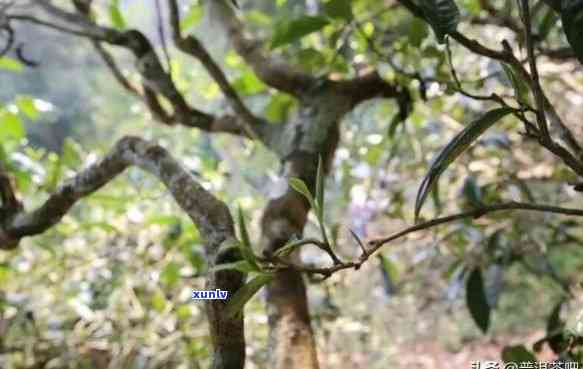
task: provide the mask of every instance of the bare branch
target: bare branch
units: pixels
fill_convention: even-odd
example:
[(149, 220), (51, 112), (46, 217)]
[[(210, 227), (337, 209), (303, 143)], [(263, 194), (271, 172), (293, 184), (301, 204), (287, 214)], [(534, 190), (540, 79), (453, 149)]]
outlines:
[(245, 105), (238, 94), (229, 82), (226, 76), (220, 67), (213, 59), (210, 54), (197, 38), (191, 35), (185, 38), (181, 35), (180, 26), (180, 18), (178, 5), (176, 0), (169, 0), (170, 20), (172, 32), (172, 36), (177, 47), (182, 51), (194, 57), (200, 61), (218, 85), (232, 107), (236, 113), (240, 115), (244, 124), (242, 127), (251, 138), (260, 139), (259, 134), (259, 126), (265, 126), (265, 123), (255, 116)]
[[(274, 55), (269, 55), (264, 51), (260, 42), (252, 38), (246, 33), (244, 24), (238, 19), (233, 10), (226, 11), (221, 23), (231, 42), (236, 51), (254, 71), (259, 78), (266, 84), (278, 90), (297, 96), (302, 95), (316, 85), (318, 79), (307, 73), (301, 71)], [(221, 6), (222, 1), (214, 1), (206, 3), (210, 6)]]
[(93, 45), (97, 52), (110, 70), (114, 77), (123, 88), (131, 94), (143, 98), (138, 90), (123, 74), (121, 70), (117, 64), (113, 56), (104, 48), (102, 44), (96, 41), (93, 41)]
[[(81, 14), (74, 14), (58, 8), (45, 0), (34, 0), (42, 9), (59, 21), (70, 25), (64, 26), (52, 21), (47, 21), (28, 16), (18, 15), (7, 15), (7, 20), (28, 22), (62, 32), (90, 39), (95, 43), (100, 42), (125, 48), (131, 51), (136, 57), (136, 67), (143, 80), (143, 92), (139, 94), (148, 106), (155, 118), (168, 125), (179, 124), (209, 132), (221, 132), (244, 136), (249, 136), (242, 128), (240, 118), (227, 115), (222, 117), (215, 117), (191, 107), (186, 101), (184, 97), (177, 89), (169, 74), (165, 71), (150, 41), (140, 32), (135, 30), (121, 31), (95, 24), (85, 14), (88, 10), (88, 5), (74, 2)], [(121, 73), (111, 55), (103, 48), (97, 47), (98, 51), (118, 81), (127, 90), (135, 94), (137, 91)], [(162, 106), (158, 95), (162, 95), (171, 103), (173, 111), (168, 111)]]
[(0, 208), (2, 212), (1, 216), (12, 216), (16, 212), (22, 208), (22, 206), (16, 195), (16, 192), (12, 184), (12, 182), (8, 173), (2, 162), (0, 162), (0, 199), (2, 202)]
[(118, 142), (107, 156), (101, 161), (91, 166), (67, 181), (52, 194), (41, 207), (31, 212), (23, 212), (7, 223), (3, 224), (3, 228), (7, 233), (16, 238), (38, 234), (57, 224), (76, 202), (101, 188), (131, 165), (137, 166), (149, 172), (161, 180), (167, 187), (177, 202), (183, 209), (200, 228), (202, 233), (208, 237), (217, 232), (227, 233), (231, 232), (232, 223), (227, 207), (209, 193), (161, 147), (135, 137), (126, 137)]
[(478, 95), (465, 91), (460, 80), (458, 76), (457, 71), (453, 63), (453, 58), (451, 49), (448, 37), (446, 40), (446, 49), (447, 57), (450, 68), (451, 74), (456, 85), (458, 92), (467, 97), (477, 100), (489, 101), (493, 101), (505, 106), (507, 105), (503, 99), (499, 96), (493, 93), (491, 95), (487, 96)]
[(164, 25), (163, 20), (161, 7), (160, 0), (155, 0), (155, 5), (158, 25), (157, 26), (158, 30), (158, 34), (162, 47), (163, 52), (167, 66), (167, 68), (169, 75), (172, 75), (172, 69), (171, 60), (167, 45)]
[(532, 81), (532, 88), (535, 99), (536, 107), (537, 107), (536, 112), (538, 127), (543, 137), (550, 140), (550, 135), (548, 130), (548, 126), (545, 113), (545, 99), (540, 82), (534, 49), (534, 44), (531, 29), (531, 21), (530, 10), (528, 0), (519, 0), (519, 6), (522, 20), (524, 24), (524, 32), (525, 36), (528, 59)]
[(499, 204), (489, 205), (480, 207), (464, 212), (448, 216), (437, 218), (421, 223), (417, 224), (388, 237), (370, 241), (371, 248), (368, 253), (375, 253), (381, 246), (414, 232), (427, 229), (446, 223), (469, 218), (476, 219), (494, 212), (514, 210), (530, 211), (541, 212), (583, 217), (583, 209), (564, 208), (553, 206), (533, 204), (529, 203), (511, 202)]
[(552, 49), (544, 48), (540, 48), (539, 51), (542, 55), (552, 59), (563, 60), (576, 60), (575, 53), (571, 47), (564, 47), (562, 48)]
[(489, 17), (485, 18), (476, 18), (472, 19), (472, 23), (481, 24), (493, 24), (508, 28), (517, 33), (521, 32), (521, 28), (520, 26), (511, 15), (502, 13), (495, 8), (489, 0), (480, 0), (479, 2), (482, 9), (483, 9), (488, 13)]
[(87, 38), (91, 38), (101, 40), (103, 40), (103, 35), (99, 32), (94, 32), (88, 31), (62, 26), (58, 24), (33, 17), (33, 16), (17, 14), (10, 14), (5, 18), (9, 21), (17, 21), (29, 23), (58, 31), (60, 32)]
[[(31, 212), (20, 212), (13, 217), (0, 219), (0, 249), (11, 249), (17, 246), (19, 240), (23, 237), (39, 234), (58, 223), (71, 207), (81, 199), (100, 189), (130, 166), (136, 166), (152, 174), (164, 184), (180, 207), (184, 210), (200, 231), (205, 241), (205, 249), (211, 270), (214, 265), (240, 260), (240, 255), (232, 245), (237, 243), (232, 219), (227, 206), (202, 187), (164, 148), (136, 137), (125, 137), (119, 141), (104, 159), (86, 169), (64, 183), (37, 209)], [(243, 368), (245, 359), (245, 348), (243, 316), (229, 318), (225, 313), (225, 302), (220, 300), (210, 300), (206, 302), (213, 347), (214, 369)], [(244, 274), (233, 270), (225, 270), (209, 273), (206, 287), (212, 290), (219, 288), (233, 294), (243, 286)]]
[(278, 264), (309, 274), (318, 274), (322, 275), (326, 278), (341, 270), (350, 269), (359, 269), (373, 255), (384, 246), (392, 242), (402, 238), (410, 234), (435, 227), (444, 224), (464, 219), (476, 219), (490, 214), (495, 212), (508, 211), (531, 211), (565, 215), (572, 216), (583, 217), (583, 210), (577, 209), (517, 202), (510, 202), (501, 204), (487, 205), (464, 212), (429, 220), (406, 228), (390, 236), (383, 238), (375, 239), (368, 242), (369, 248), (362, 247), (363, 253), (357, 261), (344, 262), (340, 264), (329, 267), (315, 267), (290, 263), (278, 260)]
[(376, 97), (389, 98), (395, 98), (402, 94), (407, 93), (406, 89), (402, 89), (386, 81), (375, 71), (371, 71), (361, 76), (345, 81), (329, 81), (334, 84), (335, 90), (349, 97), (353, 100), (353, 105), (356, 105), (362, 102)]

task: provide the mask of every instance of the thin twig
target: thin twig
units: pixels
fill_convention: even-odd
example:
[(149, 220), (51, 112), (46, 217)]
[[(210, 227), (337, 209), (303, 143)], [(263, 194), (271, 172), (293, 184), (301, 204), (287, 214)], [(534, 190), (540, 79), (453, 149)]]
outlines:
[(65, 33), (87, 38), (97, 39), (101, 40), (103, 38), (101, 36), (93, 33), (82, 30), (74, 29), (46, 21), (32, 16), (16, 14), (11, 14), (6, 17), (9, 21), (13, 20), (31, 23)]
[(258, 134), (258, 127), (265, 124), (260, 119), (253, 114), (243, 102), (240, 96), (229, 82), (226, 76), (220, 67), (212, 57), (206, 48), (202, 45), (198, 39), (191, 35), (183, 38), (180, 28), (180, 15), (177, 0), (169, 0), (170, 24), (172, 32), (172, 37), (178, 49), (198, 59), (208, 72), (220, 88), (235, 112), (240, 115), (244, 123), (242, 129), (248, 136), (260, 142), (263, 141)]
[(453, 63), (452, 53), (449, 41), (449, 36), (446, 39), (446, 49), (447, 57), (451, 72), (453, 78), (457, 88), (458, 92), (465, 96), (476, 100), (489, 101), (494, 101), (504, 106), (508, 106), (503, 99), (499, 96), (493, 93), (488, 96), (480, 95), (476, 95), (468, 92), (464, 90)]
[(477, 208), (464, 212), (448, 216), (437, 218), (412, 226), (393, 235), (388, 237), (370, 241), (368, 244), (372, 246), (369, 252), (373, 253), (385, 244), (411, 233), (430, 228), (446, 223), (462, 219), (471, 218), (476, 219), (490, 213), (502, 211), (515, 210), (546, 212), (574, 216), (579, 216), (583, 217), (583, 209), (564, 208), (553, 206), (514, 202), (500, 204), (488, 205)]
[(410, 234), (435, 227), (444, 224), (464, 219), (476, 219), (490, 214), (495, 212), (506, 211), (516, 211), (514, 210), (541, 212), (566, 215), (571, 216), (583, 217), (583, 209), (566, 208), (544, 205), (515, 202), (509, 202), (500, 204), (487, 205), (464, 212), (459, 213), (434, 219), (408, 227), (388, 237), (375, 239), (368, 242), (369, 248), (361, 256), (358, 260), (343, 263), (329, 267), (315, 267), (295, 264), (287, 261), (281, 263), (281, 259), (276, 261), (282, 266), (292, 268), (310, 274), (319, 274), (327, 278), (338, 271), (348, 269), (358, 269), (373, 255), (381, 248), (387, 244)]
[(21, 204), (16, 196), (16, 192), (13, 186), (9, 175), (2, 162), (0, 162), (0, 199), (2, 202), (0, 209), (7, 211), (10, 213), (16, 212), (21, 208)]
[(103, 46), (100, 42), (94, 40), (93, 45), (94, 47), (112, 73), (114, 77), (123, 88), (130, 93), (139, 97), (143, 98), (138, 90), (131, 83), (124, 75), (113, 57)]
[(524, 24), (524, 29), (528, 59), (532, 84), (532, 88), (535, 98), (537, 123), (544, 139), (551, 140), (550, 135), (548, 130), (548, 126), (545, 113), (545, 99), (540, 82), (538, 70), (536, 63), (536, 58), (534, 52), (534, 44), (531, 29), (531, 23), (530, 10), (528, 0), (519, 0), (519, 6), (522, 20)]
[(171, 60), (168, 49), (166, 40), (165, 31), (160, 2), (160, 0), (155, 1), (158, 25), (158, 32), (160, 40), (162, 47), (163, 53), (165, 57), (169, 76), (172, 78), (172, 71)]

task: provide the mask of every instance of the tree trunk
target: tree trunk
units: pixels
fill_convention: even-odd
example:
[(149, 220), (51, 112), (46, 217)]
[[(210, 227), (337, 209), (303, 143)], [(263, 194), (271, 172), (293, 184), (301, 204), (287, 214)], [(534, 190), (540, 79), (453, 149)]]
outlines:
[[(318, 369), (318, 364), (315, 341), (310, 321), (305, 283), (300, 273), (293, 270), (285, 270), (278, 273), (272, 282), (267, 286), (268, 318), (270, 329), (269, 344), (271, 358), (269, 368), (295, 368)], [(294, 235), (301, 234), (307, 218), (308, 207), (303, 199), (297, 194), (288, 191), (283, 197), (270, 201), (265, 211), (263, 220), (262, 229), (267, 250), (275, 250), (283, 246)], [(288, 209), (295, 209), (295, 214), (287, 212)]]
[[(332, 88), (321, 88), (303, 97), (297, 117), (280, 136), (284, 140), (279, 147), (286, 178), (295, 177), (302, 179), (314, 193), (318, 159), (322, 157), (326, 173), (330, 167), (339, 138), (338, 127), (339, 121), (352, 108), (351, 99), (335, 94)], [(285, 270), (278, 273), (276, 277), (267, 287), (268, 320), (270, 328), (270, 369), (319, 369), (315, 339), (311, 325), (305, 283), (301, 274), (293, 270)], [(267, 252), (273, 252), (284, 245), (294, 236), (301, 237), (310, 207), (308, 201), (300, 194), (288, 186), (285, 193), (269, 202), (262, 217), (262, 245)]]

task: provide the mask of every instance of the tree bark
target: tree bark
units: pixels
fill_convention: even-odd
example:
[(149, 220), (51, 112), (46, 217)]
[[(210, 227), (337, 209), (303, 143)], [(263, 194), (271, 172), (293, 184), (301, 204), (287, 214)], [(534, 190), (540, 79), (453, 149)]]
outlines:
[[(160, 61), (151, 43), (145, 35), (136, 30), (122, 31), (98, 25), (89, 18), (82, 1), (75, 1), (81, 14), (70, 13), (46, 1), (34, 0), (36, 4), (48, 15), (65, 23), (67, 27), (27, 16), (11, 15), (8, 19), (31, 23), (90, 39), (95, 43), (103, 43), (124, 48), (132, 52), (136, 60), (136, 70), (142, 77), (142, 98), (158, 120), (169, 125), (180, 124), (210, 132), (223, 132), (240, 135), (260, 141), (277, 154), (284, 166), (285, 177), (300, 177), (313, 191), (319, 156), (324, 160), (326, 174), (330, 168), (339, 137), (339, 121), (360, 102), (376, 97), (397, 98), (407, 92), (386, 82), (374, 71), (349, 80), (337, 81), (309, 74), (262, 48), (261, 43), (246, 34), (245, 28), (230, 7), (224, 5), (221, 24), (237, 52), (265, 84), (275, 89), (292, 95), (300, 101), (299, 113), (293, 120), (279, 125), (268, 125), (264, 119), (253, 116), (232, 87), (224, 74), (199, 42), (191, 36), (182, 37), (179, 26), (179, 8), (176, 0), (169, 0), (172, 35), (177, 48), (198, 59), (221, 88), (236, 114), (218, 117), (202, 112), (189, 105)], [(295, 270), (280, 271), (267, 289), (268, 317), (270, 332), (271, 369), (318, 369), (315, 338), (310, 324), (306, 288), (301, 275)], [(289, 187), (284, 194), (268, 203), (262, 218), (262, 243), (266, 251), (272, 252), (286, 244), (292, 236), (302, 234), (310, 208), (306, 200)], [(222, 302), (209, 303), (208, 310), (214, 349), (213, 368), (221, 369), (242, 368), (244, 357), (243, 321), (239, 320), (227, 322), (222, 315)], [(230, 221), (228, 230), (208, 244), (210, 266), (227, 261), (237, 255), (222, 255), (218, 248), (228, 242), (233, 231)], [(223, 281), (223, 272), (210, 275), (209, 284), (230, 285), (226, 290), (235, 291), (243, 281), (235, 274)], [(0, 229), (0, 246), (13, 244), (12, 235)], [(115, 75), (118, 67), (108, 53), (98, 49)], [(117, 73), (123, 87), (133, 93), (137, 92)], [(161, 96), (169, 102), (172, 109), (167, 110), (162, 107)], [(206, 5), (220, 5), (217, 0), (211, 0)]]
[[(325, 172), (330, 168), (339, 137), (338, 125), (343, 116), (353, 108), (351, 100), (344, 95), (337, 94), (335, 89), (330, 86), (323, 86), (307, 93), (302, 99), (298, 115), (294, 121), (290, 123), (282, 135), (282, 141), (277, 145), (286, 178), (295, 177), (302, 179), (314, 194), (317, 165), (320, 156), (323, 160)], [(315, 339), (311, 325), (305, 282), (299, 272), (290, 269), (279, 272), (274, 279), (267, 287), (268, 320), (270, 328), (270, 369), (319, 369)], [(262, 245), (268, 254), (285, 245), (294, 235), (301, 238), (310, 208), (308, 201), (289, 186), (284, 194), (269, 201), (262, 218)]]
[[(233, 245), (238, 243), (235, 233), (233, 220), (226, 204), (205, 189), (162, 147), (136, 137), (125, 137), (118, 142), (104, 159), (90, 166), (65, 182), (39, 207), (33, 211), (28, 212), (20, 206), (12, 208), (12, 213), (0, 218), (0, 249), (15, 249), (23, 237), (39, 234), (57, 224), (78, 201), (100, 189), (129, 167), (136, 166), (152, 174), (165, 185), (177, 203), (191, 219), (199, 230), (204, 240), (205, 250), (210, 271), (206, 283), (208, 290), (222, 289), (232, 295), (240, 289), (244, 282), (244, 276), (241, 272), (233, 270), (212, 271), (214, 265), (241, 260), (241, 255)], [(225, 314), (226, 300), (207, 300), (206, 305), (213, 351), (212, 369), (243, 369), (245, 364), (245, 342), (243, 313), (236, 317), (230, 317)], [(4, 197), (12, 201), (14, 194), (4, 175), (4, 181), (0, 181), (1, 189)], [(0, 178), (4, 174), (0, 167)]]

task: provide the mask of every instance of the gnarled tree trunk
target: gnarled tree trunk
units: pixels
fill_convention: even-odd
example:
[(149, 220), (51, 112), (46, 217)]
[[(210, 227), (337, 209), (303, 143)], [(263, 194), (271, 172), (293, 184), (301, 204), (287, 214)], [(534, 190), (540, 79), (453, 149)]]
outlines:
[[(322, 157), (325, 169), (330, 168), (339, 137), (338, 125), (343, 116), (352, 108), (352, 101), (349, 97), (337, 94), (333, 86), (324, 86), (308, 92), (302, 97), (300, 110), (295, 120), (289, 124), (278, 146), (287, 178), (294, 177), (302, 179), (314, 194), (318, 159)], [(293, 270), (280, 271), (271, 284), (267, 286), (268, 321), (270, 326), (270, 368), (279, 369), (315, 369), (319, 368), (315, 339), (311, 325), (305, 282), (301, 274)], [(288, 187), (285, 193), (269, 202), (263, 214), (262, 223), (263, 246), (267, 252), (272, 252), (283, 246), (294, 236), (301, 236), (305, 225), (310, 207), (308, 202), (301, 194)]]
[[(211, 57), (203, 45), (192, 35), (182, 35), (180, 28), (180, 14), (177, 0), (168, 0), (172, 38), (177, 49), (200, 61), (224, 94), (234, 113), (216, 116), (197, 109), (191, 105), (175, 84), (170, 71), (165, 69), (152, 44), (143, 32), (135, 30), (122, 31), (96, 23), (90, 16), (91, 0), (73, 0), (78, 13), (72, 13), (45, 0), (35, 0), (34, 4), (46, 15), (64, 23), (67, 27), (45, 22), (38, 25), (89, 38), (123, 88), (143, 101), (157, 120), (167, 125), (182, 125), (213, 133), (220, 132), (234, 134), (261, 142), (278, 155), (284, 166), (285, 177), (300, 177), (313, 192), (316, 177), (318, 157), (322, 157), (328, 173), (339, 138), (339, 123), (358, 103), (376, 97), (396, 98), (403, 92), (386, 82), (375, 72), (365, 73), (349, 80), (337, 81), (307, 73), (263, 49), (260, 42), (246, 34), (244, 24), (238, 19), (228, 0), (209, 0), (204, 4), (215, 7), (214, 11), (220, 19), (218, 23), (236, 51), (262, 81), (272, 89), (292, 95), (300, 101), (298, 114), (291, 121), (276, 125), (269, 125), (265, 119), (252, 114), (237, 93), (220, 67)], [(267, 288), (267, 297), (270, 332), (271, 369), (318, 369), (315, 339), (311, 325), (305, 284), (300, 274), (292, 270), (282, 270)], [(286, 244), (292, 236), (302, 234), (310, 208), (308, 201), (288, 187), (285, 193), (269, 202), (262, 219), (262, 242), (265, 250), (272, 252)], [(207, 308), (213, 341), (213, 369), (241, 369), (244, 363), (245, 348), (242, 319), (228, 319), (224, 314), (224, 301), (210, 302)], [(238, 255), (223, 255), (219, 249), (234, 235), (231, 219), (222, 223), (222, 229), (208, 233), (207, 250), (210, 266), (238, 258)], [(101, 44), (125, 48), (135, 56), (136, 72), (142, 76), (141, 86), (136, 86), (124, 76), (114, 57)], [(238, 290), (242, 283), (241, 275), (235, 271), (211, 272), (208, 287), (220, 286), (232, 293)], [(0, 245), (12, 245), (13, 235), (0, 230)], [(206, 219), (198, 219), (199, 228), (207, 225)], [(188, 199), (185, 204), (192, 204), (194, 200)]]

